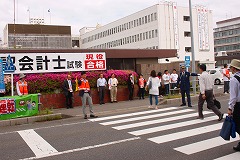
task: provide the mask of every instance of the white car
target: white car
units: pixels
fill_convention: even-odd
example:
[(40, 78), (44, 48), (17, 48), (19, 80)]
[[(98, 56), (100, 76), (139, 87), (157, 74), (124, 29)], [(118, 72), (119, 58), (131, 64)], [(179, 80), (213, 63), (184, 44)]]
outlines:
[(224, 82), (223, 79), (223, 69), (215, 68), (217, 69), (211, 69), (206, 71), (211, 75), (211, 76), (214, 81), (214, 83), (218, 85)]

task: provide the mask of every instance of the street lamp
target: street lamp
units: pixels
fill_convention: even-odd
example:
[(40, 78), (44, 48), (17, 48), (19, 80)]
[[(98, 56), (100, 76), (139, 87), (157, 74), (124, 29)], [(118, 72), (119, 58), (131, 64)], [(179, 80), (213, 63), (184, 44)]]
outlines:
[[(192, 9), (191, 0), (189, 0), (189, 8), (190, 18), (190, 22), (191, 38), (191, 45), (192, 61), (192, 72), (195, 73), (196, 73), (195, 64), (195, 59), (194, 46), (194, 42), (193, 27), (193, 22), (192, 13)], [(193, 76), (193, 80), (192, 84), (193, 88), (193, 93), (195, 96), (196, 92), (196, 78), (197, 77)]]

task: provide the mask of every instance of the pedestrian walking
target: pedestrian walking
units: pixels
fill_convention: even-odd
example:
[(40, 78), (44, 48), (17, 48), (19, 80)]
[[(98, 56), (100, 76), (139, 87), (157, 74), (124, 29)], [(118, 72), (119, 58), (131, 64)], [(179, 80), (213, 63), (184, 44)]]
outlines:
[(67, 77), (65, 81), (64, 79), (63, 87), (63, 91), (66, 99), (66, 103), (64, 104), (66, 104), (66, 108), (69, 109), (69, 108), (73, 108), (72, 103), (73, 91), (72, 80), (71, 82), (72, 78), (71, 75), (67, 75)]
[(144, 99), (145, 89), (146, 84), (146, 80), (144, 79), (142, 74), (140, 74), (139, 77), (138, 81), (139, 93), (139, 99)]
[[(233, 76), (230, 81), (230, 99), (228, 104), (229, 104), (228, 110), (228, 114), (229, 116), (233, 116), (233, 119), (235, 123), (236, 128), (236, 132), (240, 135), (240, 60), (236, 59), (234, 59), (231, 61), (230, 68), (231, 70), (234, 75)], [(240, 151), (240, 143), (239, 141), (238, 145), (233, 147), (234, 150), (236, 151)]]
[(16, 88), (18, 96), (27, 95), (28, 95), (28, 84), (26, 80), (25, 79), (26, 75), (25, 75), (22, 73), (20, 73), (19, 76), (19, 81), (16, 82)]
[(129, 100), (133, 100), (134, 85), (134, 82), (133, 75), (131, 74), (129, 74), (127, 82), (129, 93)]
[(211, 77), (207, 71), (206, 73), (206, 66), (205, 64), (201, 64), (199, 67), (200, 74), (201, 74), (199, 78), (200, 91), (198, 103), (198, 114), (199, 114), (198, 118), (200, 119), (204, 119), (203, 110), (203, 105), (206, 100), (207, 104), (207, 108), (212, 110), (219, 118), (218, 117), (218, 121), (221, 121), (223, 119), (223, 115), (219, 110), (214, 104), (213, 97), (213, 87), (214, 83)]
[(99, 77), (97, 81), (97, 85), (99, 96), (100, 105), (105, 104), (104, 99), (105, 92), (105, 88), (107, 84), (107, 82), (105, 78), (104, 79), (102, 72), (101, 74), (100, 72)]
[(168, 70), (165, 70), (163, 76), (162, 77), (164, 85), (165, 91), (166, 96), (168, 96), (170, 87), (170, 73), (169, 75)]
[(147, 90), (149, 90), (149, 98), (150, 104), (149, 108), (153, 108), (152, 96), (153, 98), (154, 96), (155, 102), (155, 109), (158, 109), (157, 104), (158, 106), (158, 101), (159, 89), (158, 89), (160, 85), (160, 83), (159, 79), (156, 74), (156, 71), (154, 70), (152, 70), (149, 78), (147, 82), (146, 89)]
[(230, 75), (228, 68), (227, 69), (228, 65), (226, 64), (224, 64), (223, 74), (224, 88), (224, 92), (225, 94), (229, 93), (229, 89)]
[(86, 73), (84, 72), (81, 73), (81, 78), (78, 85), (79, 87), (79, 95), (81, 98), (83, 111), (84, 119), (87, 119), (86, 106), (86, 102), (88, 101), (89, 108), (90, 112), (90, 117), (95, 118), (99, 117), (95, 115), (94, 116), (93, 107), (92, 99), (90, 91), (90, 85), (87, 79), (86, 78)]
[(113, 73), (112, 72), (111, 77), (108, 81), (108, 84), (110, 92), (111, 103), (116, 102), (117, 102), (117, 89), (118, 81), (115, 77), (115, 74)]
[(192, 73), (188, 72), (185, 70), (185, 66), (182, 66), (181, 68), (181, 72), (179, 77), (178, 78), (177, 85), (180, 85), (180, 89), (182, 98), (182, 104), (179, 106), (186, 106), (185, 93), (187, 96), (188, 107), (192, 107), (191, 103), (190, 92), (190, 76), (199, 76), (195, 73)]

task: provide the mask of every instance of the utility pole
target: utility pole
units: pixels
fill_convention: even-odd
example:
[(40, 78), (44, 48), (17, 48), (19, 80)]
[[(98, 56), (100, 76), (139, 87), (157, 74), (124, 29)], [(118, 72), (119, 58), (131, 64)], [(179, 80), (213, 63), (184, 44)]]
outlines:
[[(189, 8), (190, 18), (190, 22), (191, 38), (191, 45), (192, 61), (192, 72), (195, 73), (196, 73), (195, 62), (195, 57), (194, 42), (194, 37), (193, 32), (194, 32), (193, 28), (193, 24), (192, 11), (192, 7), (191, 0), (189, 0)], [(193, 94), (196, 95), (196, 78), (194, 75), (193, 78), (192, 84), (193, 90)]]

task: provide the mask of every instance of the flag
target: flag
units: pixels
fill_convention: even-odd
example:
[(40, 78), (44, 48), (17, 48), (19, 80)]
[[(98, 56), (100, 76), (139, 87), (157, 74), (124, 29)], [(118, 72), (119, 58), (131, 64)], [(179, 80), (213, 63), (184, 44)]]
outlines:
[(48, 9), (48, 12), (50, 12), (50, 9)]
[(77, 75), (75, 80), (76, 84), (76, 88), (75, 91), (78, 91), (78, 82)]

